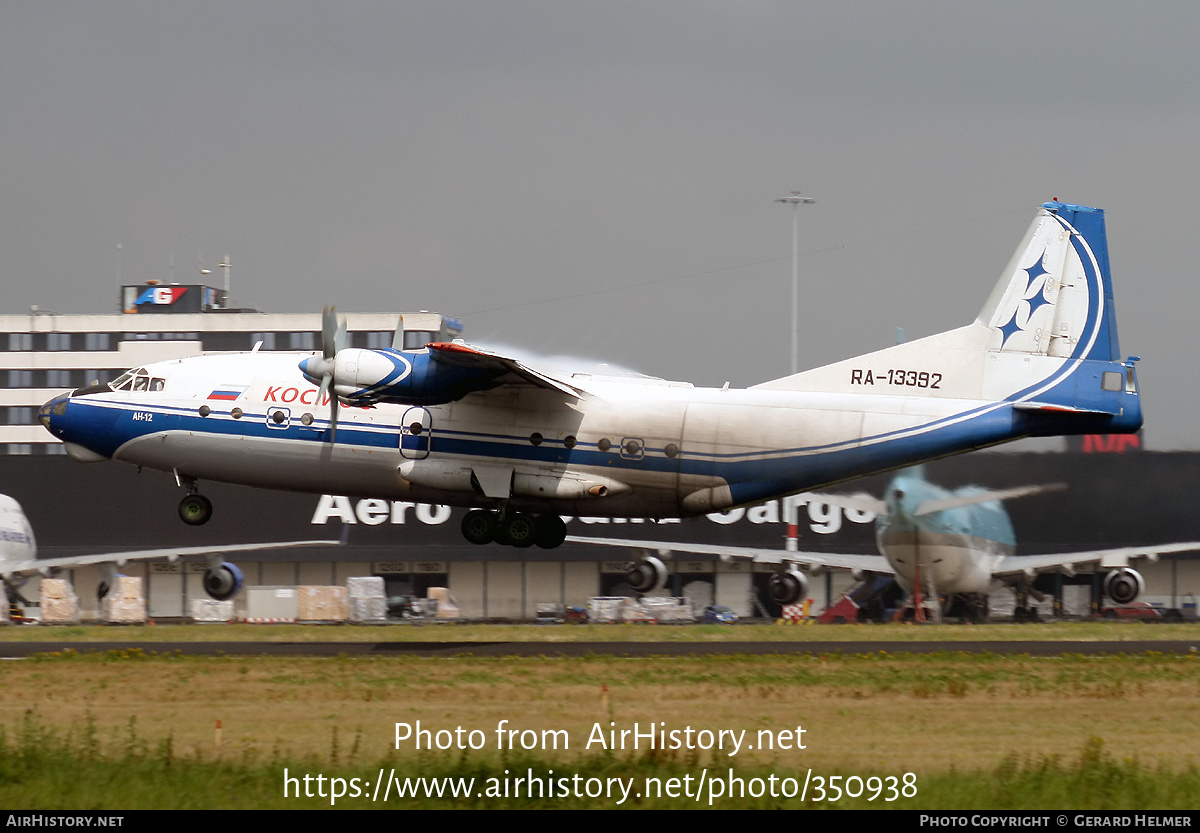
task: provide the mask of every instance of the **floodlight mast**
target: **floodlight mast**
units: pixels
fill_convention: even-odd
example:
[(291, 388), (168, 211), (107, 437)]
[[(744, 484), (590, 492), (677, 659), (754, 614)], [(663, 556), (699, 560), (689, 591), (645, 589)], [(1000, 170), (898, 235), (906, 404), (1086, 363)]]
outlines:
[(810, 197), (802, 196), (799, 191), (792, 191), (790, 196), (776, 199), (775, 202), (792, 205), (793, 211), (792, 270), (792, 305), (791, 374), (799, 373), (798, 344), (798, 330), (799, 326), (798, 301), (799, 219), (798, 207), (802, 204), (815, 204), (815, 199)]

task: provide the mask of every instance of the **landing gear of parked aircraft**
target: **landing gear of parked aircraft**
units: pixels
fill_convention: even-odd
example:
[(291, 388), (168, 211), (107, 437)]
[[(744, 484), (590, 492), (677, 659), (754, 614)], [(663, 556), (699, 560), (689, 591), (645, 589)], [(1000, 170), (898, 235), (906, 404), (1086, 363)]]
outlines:
[(202, 525), (208, 522), (212, 514), (212, 506), (211, 501), (202, 495), (196, 494), (189, 494), (182, 499), (178, 508), (179, 517), (189, 525)]
[(562, 544), (566, 535), (566, 525), (558, 515), (546, 514), (535, 517), (521, 512), (509, 512), (502, 515), (494, 511), (476, 509), (468, 512), (462, 521), (461, 528), (464, 538), (470, 543), (480, 545), (492, 542), (522, 548), (534, 545), (544, 549), (554, 549)]

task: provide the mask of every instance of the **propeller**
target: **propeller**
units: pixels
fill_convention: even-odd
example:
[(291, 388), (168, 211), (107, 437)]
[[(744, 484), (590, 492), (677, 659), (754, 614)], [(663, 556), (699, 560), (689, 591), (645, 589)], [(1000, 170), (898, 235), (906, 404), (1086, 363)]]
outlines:
[(322, 316), (322, 354), (321, 358), (313, 357), (300, 362), (300, 369), (307, 377), (313, 380), (320, 379), (319, 385), (318, 402), (324, 401), (325, 396), (329, 395), (330, 409), (330, 443), (335, 442), (339, 403), (339, 399), (333, 385), (337, 354), (346, 346), (347, 336), (347, 325), (344, 319), (339, 322), (334, 306), (325, 306)]

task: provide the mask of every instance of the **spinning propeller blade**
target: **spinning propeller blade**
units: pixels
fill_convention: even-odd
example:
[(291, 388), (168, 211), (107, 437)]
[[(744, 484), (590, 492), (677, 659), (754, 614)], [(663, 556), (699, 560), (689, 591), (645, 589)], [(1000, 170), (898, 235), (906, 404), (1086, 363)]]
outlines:
[(331, 359), (335, 357), (338, 349), (337, 336), (339, 327), (336, 315), (336, 307), (327, 306), (323, 309), (322, 322), (322, 350), (324, 358)]
[(338, 320), (335, 306), (328, 306), (323, 309), (322, 322), (322, 353), (324, 360), (324, 371), (321, 378), (318, 401), (324, 401), (324, 396), (329, 395), (330, 411), (329, 443), (335, 442), (339, 405), (339, 399), (332, 386), (337, 353), (347, 345), (347, 324), (345, 319)]

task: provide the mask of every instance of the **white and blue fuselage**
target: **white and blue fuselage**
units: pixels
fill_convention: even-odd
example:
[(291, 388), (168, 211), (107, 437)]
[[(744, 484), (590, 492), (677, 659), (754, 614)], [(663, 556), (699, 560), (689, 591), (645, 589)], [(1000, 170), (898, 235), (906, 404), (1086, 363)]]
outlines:
[[(1027, 436), (1137, 431), (1142, 421), (1134, 369), (1118, 352), (1101, 211), (1051, 203), (1042, 209), (976, 321), (965, 327), (743, 390), (711, 389), (652, 379), (580, 375), (552, 377), (509, 359), (460, 345), (432, 345), (423, 351), (344, 350), (317, 363), (320, 354), (260, 352), (187, 358), (138, 368), (111, 386), (83, 389), (47, 402), (40, 419), (78, 460), (111, 459), (171, 472), (189, 481), (216, 480), (269, 488), (548, 513), (677, 518), (722, 510)], [(324, 390), (314, 383), (317, 365), (333, 382)], [(330, 395), (343, 402), (331, 428)]]

